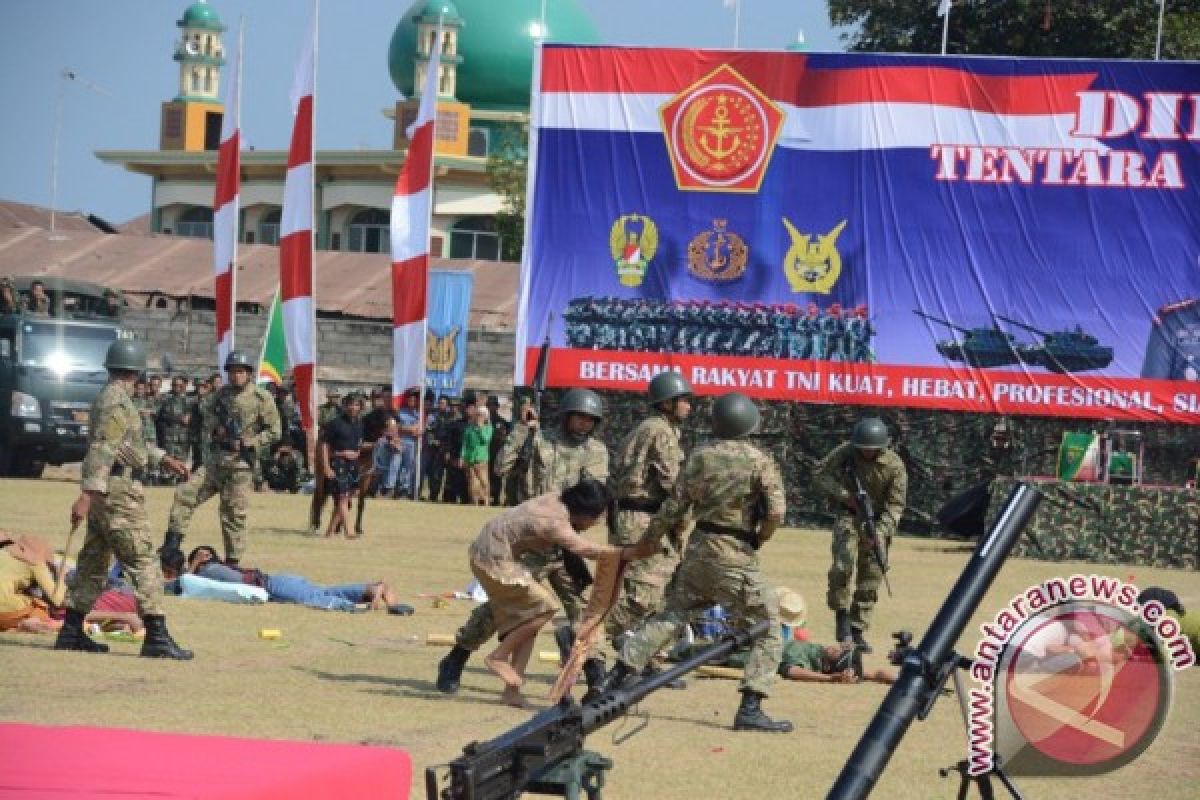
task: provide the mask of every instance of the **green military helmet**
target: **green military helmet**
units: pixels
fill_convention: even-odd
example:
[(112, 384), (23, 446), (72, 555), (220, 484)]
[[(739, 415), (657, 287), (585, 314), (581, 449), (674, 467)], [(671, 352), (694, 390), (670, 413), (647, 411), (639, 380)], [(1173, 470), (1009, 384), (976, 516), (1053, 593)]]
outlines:
[(656, 375), (650, 382), (648, 390), (650, 405), (655, 406), (660, 403), (674, 400), (678, 398), (693, 395), (692, 389), (686, 380), (677, 372), (670, 370)]
[(858, 421), (854, 426), (851, 439), (852, 444), (858, 449), (884, 449), (890, 444), (890, 436), (886, 424), (877, 417), (866, 417)]
[(227, 371), (233, 368), (244, 368), (253, 372), (256, 366), (249, 354), (241, 350), (233, 350), (227, 356), (223, 367)]
[(753, 401), (741, 393), (734, 392), (720, 396), (713, 404), (712, 414), (714, 435), (722, 439), (736, 439), (752, 433), (758, 426), (760, 419), (760, 413)]
[(604, 404), (602, 398), (594, 391), (587, 389), (571, 389), (564, 395), (560, 410), (564, 419), (568, 414), (577, 413), (592, 417), (597, 421), (601, 421), (604, 416)]
[(146, 368), (147, 362), (145, 350), (139, 341), (131, 339), (117, 339), (108, 347), (104, 363), (105, 369), (130, 371), (140, 373)]

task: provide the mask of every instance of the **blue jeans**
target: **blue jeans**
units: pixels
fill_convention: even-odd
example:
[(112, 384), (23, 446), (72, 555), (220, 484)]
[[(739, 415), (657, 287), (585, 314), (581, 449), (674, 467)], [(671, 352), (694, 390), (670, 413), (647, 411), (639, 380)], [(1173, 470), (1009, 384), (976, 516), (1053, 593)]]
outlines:
[(394, 488), (404, 468), (404, 447), (395, 450), (382, 438), (376, 445), (373, 457), (375, 471), (380, 477), (379, 484), (384, 491), (390, 493)]
[(303, 576), (282, 574), (268, 576), (266, 588), (270, 600), (275, 602), (294, 603), (325, 610), (352, 611), (356, 603), (363, 602), (369, 584), (361, 583), (324, 587), (316, 585)]
[(401, 447), (398, 453), (400, 457), (400, 463), (399, 472), (393, 485), (407, 490), (410, 497), (416, 498), (415, 480), (417, 473), (415, 466), (416, 444), (414, 439), (404, 438), (400, 440)]

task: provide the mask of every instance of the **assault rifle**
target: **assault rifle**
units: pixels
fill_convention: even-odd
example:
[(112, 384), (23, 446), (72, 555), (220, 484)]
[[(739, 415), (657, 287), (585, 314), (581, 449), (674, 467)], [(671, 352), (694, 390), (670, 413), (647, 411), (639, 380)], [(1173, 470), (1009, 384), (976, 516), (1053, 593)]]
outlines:
[[(541, 421), (542, 399), (546, 386), (549, 356), (551, 343), (550, 338), (550, 329), (553, 317), (552, 311), (547, 318), (546, 334), (541, 345), (532, 386), (534, 393), (534, 403), (537, 419), (540, 427)], [(531, 431), (526, 437), (519, 452), (512, 471), (520, 481), (524, 477), (531, 464), (536, 432)], [(514, 420), (514, 430), (516, 425), (516, 420)]]
[(888, 577), (887, 556), (884, 543), (878, 533), (873, 505), (852, 456), (847, 463), (855, 485), (855, 498), (857, 510), (875, 559), (881, 570), (883, 578), (889, 597), (893, 595)]
[[(705, 664), (723, 659), (767, 632), (769, 623), (765, 620), (745, 631), (728, 634), (716, 643), (667, 669), (630, 686), (612, 691), (596, 702), (581, 706), (568, 696), (555, 706), (539, 713), (527, 722), (487, 742), (475, 742), (464, 748), (463, 755), (446, 764), (426, 768), (426, 800), (512, 800), (526, 791), (543, 791), (554, 784), (573, 783), (576, 797), (583, 779), (604, 781), (602, 770), (611, 766), (611, 762), (593, 754), (586, 765), (577, 764), (587, 755), (583, 749), (584, 737), (619, 718), (646, 696)], [(561, 772), (575, 772), (573, 777), (559, 775), (558, 768), (570, 766), (574, 761), (587, 775), (567, 768)]]

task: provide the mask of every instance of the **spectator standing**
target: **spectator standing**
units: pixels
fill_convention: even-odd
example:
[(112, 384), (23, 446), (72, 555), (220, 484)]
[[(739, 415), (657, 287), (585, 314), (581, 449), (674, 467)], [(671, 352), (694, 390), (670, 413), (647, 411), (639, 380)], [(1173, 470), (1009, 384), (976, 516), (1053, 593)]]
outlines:
[(478, 407), (464, 432), (461, 456), (468, 483), (469, 503), (476, 505), (488, 505), (490, 497), (489, 475), (490, 457), (489, 449), (493, 436), (493, 428), (487, 408)]
[(359, 472), (358, 468), (359, 450), (362, 440), (362, 425), (360, 420), (361, 402), (359, 395), (350, 392), (343, 400), (341, 414), (328, 422), (323, 431), (322, 452), (325, 466), (326, 494), (334, 497), (335, 505), (325, 536), (331, 537), (340, 531), (344, 533), (347, 539), (358, 538), (349, 532), (348, 525), (350, 498), (358, 486)]
[(396, 415), (401, 446), (401, 466), (396, 491), (397, 498), (405, 492), (411, 499), (419, 499), (417, 491), (416, 447), (418, 438), (423, 432), (424, 426), (420, 417), (420, 390), (411, 388), (405, 391), (401, 406)]

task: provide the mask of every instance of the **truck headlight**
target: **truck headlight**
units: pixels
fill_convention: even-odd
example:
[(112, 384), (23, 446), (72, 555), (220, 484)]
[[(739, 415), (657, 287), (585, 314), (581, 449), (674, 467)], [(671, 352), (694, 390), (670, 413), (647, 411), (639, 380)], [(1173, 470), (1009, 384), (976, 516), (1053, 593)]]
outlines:
[(39, 401), (36, 397), (17, 391), (13, 391), (11, 397), (10, 415), (15, 418), (41, 419), (42, 414)]

